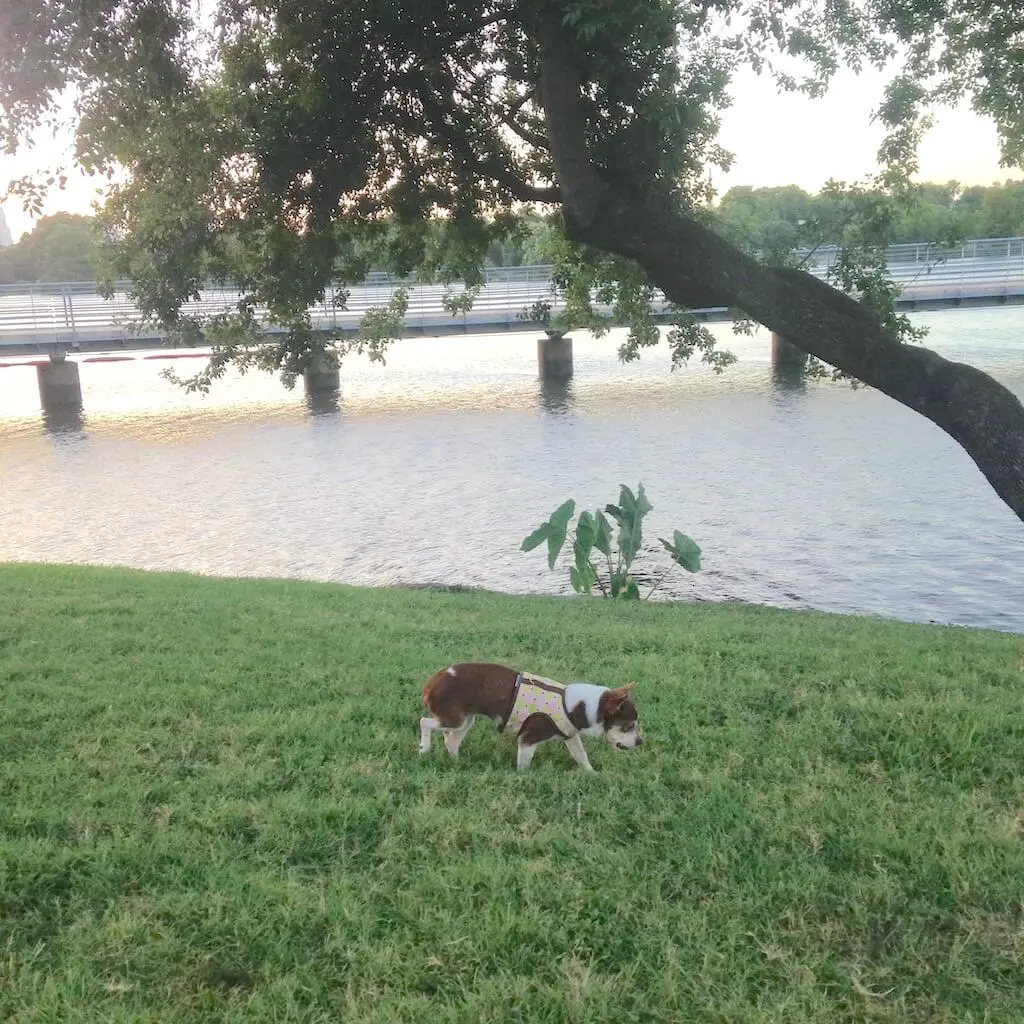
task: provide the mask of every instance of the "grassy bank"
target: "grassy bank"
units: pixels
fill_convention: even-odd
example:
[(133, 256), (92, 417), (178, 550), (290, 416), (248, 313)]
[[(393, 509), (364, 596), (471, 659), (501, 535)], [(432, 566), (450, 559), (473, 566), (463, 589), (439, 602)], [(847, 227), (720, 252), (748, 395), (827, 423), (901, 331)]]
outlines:
[[(1019, 637), (736, 607), (678, 606), (608, 607), (602, 603), (187, 578), (80, 569), (0, 567), (0, 1019), (19, 1021), (343, 1021), (376, 1022), (1020, 1021), (1024, 1005), (1024, 784), (1024, 641)], [(631, 754), (587, 743), (598, 774), (584, 777), (563, 749), (541, 749), (528, 776), (515, 777), (513, 748), (487, 726), (470, 733), (461, 762), (416, 757), (420, 681), (437, 666), (477, 657), (507, 661), (559, 678), (634, 681), (648, 744)]]

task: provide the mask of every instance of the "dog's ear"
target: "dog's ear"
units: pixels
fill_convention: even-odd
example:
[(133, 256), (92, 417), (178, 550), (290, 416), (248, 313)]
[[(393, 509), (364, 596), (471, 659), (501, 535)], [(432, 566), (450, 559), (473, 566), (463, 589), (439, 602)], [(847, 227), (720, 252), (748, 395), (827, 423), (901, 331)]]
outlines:
[(611, 708), (617, 710), (629, 699), (629, 695), (635, 684), (629, 683), (624, 686), (608, 690), (605, 696)]

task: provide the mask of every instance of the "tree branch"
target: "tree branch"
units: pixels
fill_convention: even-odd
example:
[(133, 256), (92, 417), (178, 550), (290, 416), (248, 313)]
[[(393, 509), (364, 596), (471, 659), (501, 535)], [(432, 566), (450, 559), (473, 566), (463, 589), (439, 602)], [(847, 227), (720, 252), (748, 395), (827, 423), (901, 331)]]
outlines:
[(529, 89), (527, 92), (517, 98), (510, 106), (509, 115), (514, 117), (519, 113), (526, 104), (534, 99), (536, 95), (536, 89)]
[(549, 15), (540, 25), (542, 97), (557, 179), (561, 187), (566, 228), (572, 240), (635, 260), (670, 301), (692, 308), (715, 305), (737, 307), (796, 346), (877, 389), (931, 420), (964, 448), (1005, 503), (1024, 521), (1024, 406), (1008, 389), (975, 367), (950, 361), (923, 347), (901, 344), (884, 332), (879, 322), (855, 300), (802, 271), (765, 267), (666, 200), (653, 196), (640, 200), (610, 188), (589, 158), (579, 76), (570, 59), (571, 50), (560, 23)]
[(550, 151), (549, 141), (543, 136), (520, 124), (517, 119), (518, 115), (526, 105), (536, 98), (536, 89), (530, 89), (510, 103), (508, 110), (499, 116), (500, 122), (508, 127), (523, 141), (543, 151)]
[(499, 122), (509, 128), (516, 136), (529, 145), (546, 152), (550, 150), (548, 140), (540, 135), (519, 124), (511, 113), (507, 112), (499, 115)]
[(513, 162), (495, 154), (482, 153), (471, 145), (457, 127), (450, 125), (446, 119), (447, 112), (435, 97), (425, 94), (420, 97), (424, 110), (438, 138), (450, 147), (451, 151), (468, 166), (475, 167), (478, 173), (499, 182), (518, 201), (528, 203), (556, 204), (562, 202), (562, 192), (558, 186), (537, 186), (529, 184), (520, 173)]

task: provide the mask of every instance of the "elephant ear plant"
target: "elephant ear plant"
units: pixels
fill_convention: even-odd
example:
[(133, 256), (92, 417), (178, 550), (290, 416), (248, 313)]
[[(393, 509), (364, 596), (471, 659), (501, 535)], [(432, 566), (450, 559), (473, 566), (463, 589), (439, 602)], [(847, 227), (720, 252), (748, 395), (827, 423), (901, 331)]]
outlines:
[[(643, 519), (652, 508), (641, 482), (635, 495), (629, 487), (621, 485), (618, 505), (609, 504), (594, 513), (584, 509), (579, 515), (573, 532), (570, 528), (576, 505), (575, 500), (569, 499), (557, 508), (545, 522), (524, 539), (520, 549), (528, 552), (547, 542), (549, 568), (553, 568), (567, 540), (572, 534), (573, 563), (570, 569), (570, 582), (576, 593), (592, 594), (595, 586), (604, 597), (632, 599), (640, 599), (639, 585), (632, 572), (632, 566), (641, 548)], [(675, 529), (672, 541), (659, 538), (661, 544), (675, 562), (691, 573), (699, 572), (701, 548), (688, 536)], [(603, 576), (593, 560), (601, 555), (608, 569)], [(613, 548), (613, 520), (618, 528)], [(649, 597), (657, 587), (656, 583), (644, 597)]]

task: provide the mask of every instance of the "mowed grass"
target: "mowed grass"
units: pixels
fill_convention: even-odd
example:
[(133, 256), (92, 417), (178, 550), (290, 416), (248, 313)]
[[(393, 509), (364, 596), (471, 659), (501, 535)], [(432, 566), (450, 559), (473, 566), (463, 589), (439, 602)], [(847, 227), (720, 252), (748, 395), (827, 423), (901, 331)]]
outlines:
[[(1019, 637), (740, 607), (642, 605), (210, 579), (100, 570), (11, 566), (0, 568), (0, 1020), (19, 1021), (689, 1022), (1020, 1021), (1024, 1018), (1024, 641)], [(584, 776), (561, 747), (541, 748), (528, 775), (516, 777), (512, 743), (479, 723), (454, 763), (439, 744), (427, 759), (417, 757), (421, 681), (435, 669), (468, 659), (495, 659), (565, 680), (633, 681), (648, 743), (630, 754), (587, 741), (598, 774)]]

